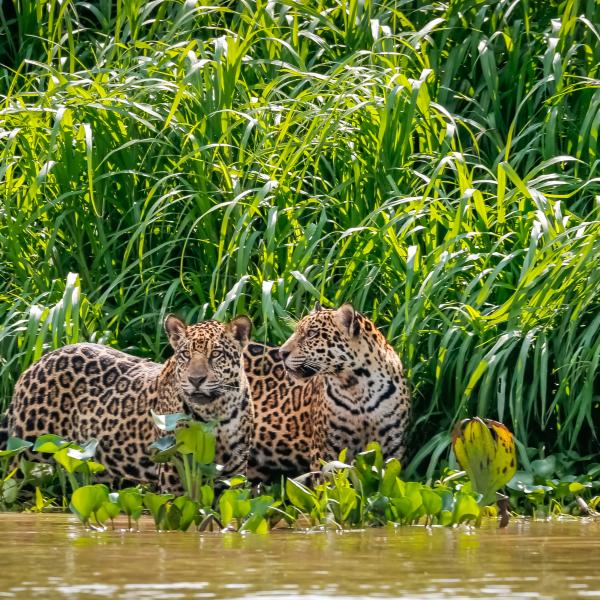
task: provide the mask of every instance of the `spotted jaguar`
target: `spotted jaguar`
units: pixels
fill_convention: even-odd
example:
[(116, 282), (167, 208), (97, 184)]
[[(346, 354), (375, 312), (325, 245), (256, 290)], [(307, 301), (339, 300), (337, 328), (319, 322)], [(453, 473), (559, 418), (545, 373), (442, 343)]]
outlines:
[[(188, 326), (172, 314), (165, 319), (165, 329), (174, 354), (163, 364), (142, 359), (103, 345), (87, 343), (69, 345), (44, 355), (20, 376), (5, 418), (4, 438), (10, 435), (32, 440), (45, 433), (57, 434), (72, 441), (98, 440), (97, 458), (106, 468), (105, 479), (158, 483), (159, 473), (148, 452), (148, 447), (159, 435), (150, 411), (160, 414), (185, 412), (203, 421), (218, 420), (216, 462), (224, 466), (223, 475), (245, 473), (253, 429), (253, 411), (248, 380), (243, 367), (243, 354), (251, 333), (251, 321), (246, 317), (239, 317), (224, 325), (214, 320)], [(170, 487), (177, 486), (174, 471), (160, 484)]]
[(347, 304), (335, 310), (322, 308), (318, 303), (314, 311), (300, 321), (291, 337), (279, 349), (251, 342), (245, 350), (245, 368), (250, 384), (255, 416), (253, 446), (250, 454), (248, 476), (255, 481), (269, 481), (282, 475), (295, 476), (320, 469), (320, 460), (334, 460), (343, 448), (348, 448), (348, 458), (363, 450), (369, 441), (380, 442), (385, 457), (405, 458), (405, 436), (409, 419), (410, 395), (400, 359), (381, 333), (369, 319)]

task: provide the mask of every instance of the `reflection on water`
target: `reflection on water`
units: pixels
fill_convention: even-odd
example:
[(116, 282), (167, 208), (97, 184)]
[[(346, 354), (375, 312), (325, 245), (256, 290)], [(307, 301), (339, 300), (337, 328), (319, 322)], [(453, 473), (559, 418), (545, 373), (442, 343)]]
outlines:
[(307, 533), (279, 531), (267, 536), (229, 534), (155, 533), (149, 528), (137, 534), (120, 531), (86, 532), (73, 518), (63, 515), (0, 514), (0, 598), (64, 597), (73, 598), (270, 598), (334, 598), (389, 597), (420, 598), (557, 598), (600, 597), (600, 576), (596, 564), (600, 551), (600, 523), (566, 522), (537, 523), (513, 521), (507, 530), (498, 530), (491, 524), (478, 530), (416, 527), (339, 533)]

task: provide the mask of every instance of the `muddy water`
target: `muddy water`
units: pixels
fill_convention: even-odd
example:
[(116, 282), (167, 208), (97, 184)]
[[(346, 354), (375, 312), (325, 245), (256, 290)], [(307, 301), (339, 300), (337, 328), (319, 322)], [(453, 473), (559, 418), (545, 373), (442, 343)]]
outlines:
[(415, 527), (340, 533), (305, 533), (281, 531), (265, 536), (228, 534), (154, 533), (147, 524), (139, 534), (121, 531), (87, 532), (72, 518), (64, 515), (0, 514), (0, 598), (217, 598), (361, 598), (365, 597), (440, 598), (581, 598), (600, 597), (600, 523), (564, 522), (541, 523), (513, 522), (507, 530), (499, 530), (490, 525), (477, 530)]

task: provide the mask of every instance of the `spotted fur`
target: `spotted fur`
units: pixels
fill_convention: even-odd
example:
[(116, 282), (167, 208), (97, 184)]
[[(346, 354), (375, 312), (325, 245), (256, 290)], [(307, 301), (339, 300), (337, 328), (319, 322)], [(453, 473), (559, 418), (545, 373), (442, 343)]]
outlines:
[[(83, 343), (67, 346), (46, 354), (23, 373), (16, 385), (12, 401), (7, 412), (7, 430), (12, 435), (31, 440), (44, 433), (54, 433), (71, 440), (81, 442), (90, 438), (98, 439), (98, 460), (107, 468), (106, 479), (113, 480), (157, 482), (158, 469), (148, 456), (148, 447), (159, 435), (149, 411), (161, 414), (184, 411), (204, 421), (215, 419), (219, 422), (216, 461), (224, 466), (224, 475), (245, 472), (253, 422), (248, 382), (243, 369), (243, 352), (252, 326), (247, 317), (239, 317), (228, 324), (208, 321), (188, 326), (171, 314), (164, 325), (175, 354), (163, 364), (154, 363), (102, 345)], [(171, 473), (170, 478), (163, 481), (166, 486), (177, 486)]]
[(384, 456), (403, 459), (405, 454), (405, 433), (409, 419), (410, 395), (400, 359), (372, 322), (347, 304), (336, 310), (326, 310), (319, 306), (299, 323), (295, 332), (279, 350), (251, 343), (246, 350), (246, 369), (251, 387), (255, 414), (255, 435), (249, 463), (249, 478), (258, 481), (268, 480), (280, 474), (292, 476), (319, 469), (320, 459), (335, 459), (343, 448), (348, 448), (350, 457), (363, 450), (370, 440), (381, 444)]

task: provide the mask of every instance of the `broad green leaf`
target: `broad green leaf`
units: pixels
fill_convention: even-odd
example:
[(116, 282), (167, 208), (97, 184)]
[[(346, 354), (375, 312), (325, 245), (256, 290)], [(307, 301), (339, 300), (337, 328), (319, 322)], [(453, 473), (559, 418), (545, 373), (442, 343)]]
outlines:
[(47, 453), (51, 453), (53, 454), (65, 446), (71, 445), (70, 443), (58, 435), (50, 434), (45, 434), (37, 438), (32, 449), (36, 452)]
[(196, 462), (204, 464), (214, 463), (216, 447), (216, 436), (213, 431), (205, 429), (200, 422), (191, 421), (185, 428), (177, 430), (175, 434), (178, 447), (178, 452), (185, 455), (192, 454)]
[(401, 471), (401, 467), (400, 463), (397, 459), (393, 458), (385, 462), (384, 476), (381, 481), (380, 491), (383, 495), (388, 496), (397, 495), (397, 488), (396, 481)]
[(223, 480), (223, 483), (228, 486), (228, 487), (233, 488), (245, 485), (247, 481), (246, 477), (242, 475), (238, 475), (231, 478)]
[(109, 499), (110, 500), (105, 501), (96, 512), (96, 517), (100, 523), (104, 523), (109, 520), (112, 520), (118, 516), (119, 516), (121, 510), (119, 505)]
[(316, 499), (313, 491), (307, 487), (292, 478), (286, 480), (286, 496), (291, 503), (305, 513), (310, 513), (316, 504)]
[(7, 445), (5, 450), (0, 450), (0, 458), (8, 458), (13, 457), (19, 454), (32, 447), (33, 443), (22, 439), (17, 437), (10, 437), (8, 440)]
[(84, 524), (88, 523), (91, 516), (100, 509), (104, 502), (108, 502), (108, 489), (105, 485), (99, 484), (94, 485), (88, 485), (80, 487), (74, 491), (71, 497), (70, 508), (73, 513), (77, 515)]
[(69, 455), (70, 446), (66, 446), (53, 453), (53, 457), (55, 461), (63, 467), (69, 474), (73, 474), (76, 470), (84, 464), (84, 461), (82, 461)]
[(433, 516), (438, 514), (441, 511), (443, 503), (442, 504), (442, 499), (439, 494), (427, 487), (423, 486), (420, 491), (424, 508), (427, 515)]
[(18, 492), (18, 482), (14, 479), (11, 478), (9, 479), (0, 480), (0, 504), (5, 504), (9, 505), (14, 503), (16, 501)]
[[(126, 488), (119, 491), (118, 500), (118, 504), (126, 515), (132, 518), (136, 521), (138, 520), (143, 510), (142, 501), (142, 493), (136, 488)], [(150, 494), (146, 493), (144, 496), (144, 500)]]
[(214, 501), (215, 493), (214, 488), (208, 485), (203, 485), (200, 489), (200, 494), (202, 506), (207, 507), (211, 507)]
[(552, 477), (556, 471), (556, 457), (552, 455), (544, 459), (535, 460), (531, 462), (531, 467), (535, 475), (545, 479), (548, 479)]
[(196, 519), (199, 507), (198, 503), (191, 500), (183, 496), (174, 499), (173, 504), (180, 510), (180, 515), (179, 530), (186, 531)]
[(462, 523), (468, 520), (476, 520), (480, 513), (480, 508), (478, 503), (472, 495), (468, 494), (458, 493), (456, 497), (452, 520), (455, 523)]
[(69, 447), (68, 451), (68, 455), (73, 458), (84, 461), (95, 457), (96, 452), (98, 443), (97, 439), (91, 439), (82, 446), (81, 449), (74, 447)]

